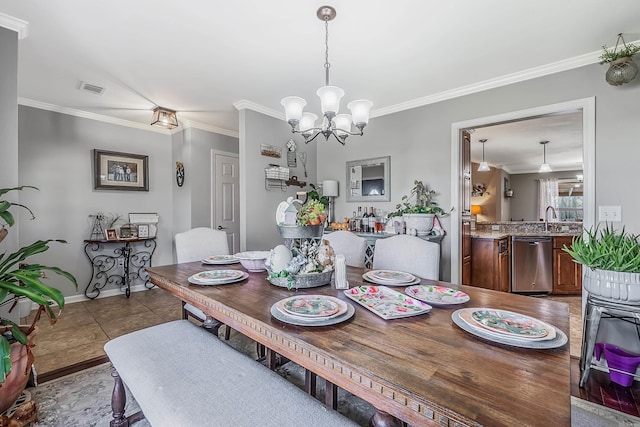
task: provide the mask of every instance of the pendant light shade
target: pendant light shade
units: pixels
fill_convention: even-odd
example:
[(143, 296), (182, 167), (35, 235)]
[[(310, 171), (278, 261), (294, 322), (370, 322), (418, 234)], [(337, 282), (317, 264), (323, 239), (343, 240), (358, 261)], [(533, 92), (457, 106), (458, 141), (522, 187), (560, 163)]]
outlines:
[(490, 171), (490, 168), (488, 164), (485, 160), (485, 156), (484, 149), (487, 139), (480, 139), (479, 142), (482, 143), (482, 161), (479, 166), (477, 170), (477, 171), (482, 172)]
[(176, 113), (176, 111), (161, 107), (156, 107), (153, 111), (151, 125), (155, 125), (163, 127), (170, 129), (177, 128), (178, 124)]
[(540, 167), (538, 171), (540, 173), (547, 173), (552, 171), (551, 167), (550, 166), (546, 161), (546, 145), (550, 142), (548, 141), (542, 141), (539, 143), (543, 145), (543, 162)]

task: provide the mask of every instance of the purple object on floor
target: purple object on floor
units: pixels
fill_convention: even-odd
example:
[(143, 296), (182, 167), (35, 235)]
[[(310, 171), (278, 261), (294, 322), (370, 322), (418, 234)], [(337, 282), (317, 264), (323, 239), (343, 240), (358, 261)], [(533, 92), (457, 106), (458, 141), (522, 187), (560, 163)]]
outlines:
[(596, 358), (599, 361), (603, 351), (608, 366), (612, 368), (631, 373), (632, 374), (628, 374), (612, 371), (610, 369), (610, 377), (612, 381), (620, 385), (627, 387), (632, 385), (634, 379), (633, 375), (640, 364), (640, 355), (632, 354), (625, 351), (614, 345), (606, 343), (596, 343), (594, 350)]

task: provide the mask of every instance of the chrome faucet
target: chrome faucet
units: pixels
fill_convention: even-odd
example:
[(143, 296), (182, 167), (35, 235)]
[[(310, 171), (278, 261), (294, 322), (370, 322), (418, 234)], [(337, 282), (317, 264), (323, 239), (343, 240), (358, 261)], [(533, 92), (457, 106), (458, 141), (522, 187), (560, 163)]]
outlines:
[(557, 219), (557, 214), (555, 208), (552, 206), (550, 205), (546, 207), (545, 214), (544, 223), (545, 221), (545, 230), (543, 231), (547, 232), (549, 231), (548, 226), (548, 213), (551, 208), (552, 213), (552, 217), (553, 219)]

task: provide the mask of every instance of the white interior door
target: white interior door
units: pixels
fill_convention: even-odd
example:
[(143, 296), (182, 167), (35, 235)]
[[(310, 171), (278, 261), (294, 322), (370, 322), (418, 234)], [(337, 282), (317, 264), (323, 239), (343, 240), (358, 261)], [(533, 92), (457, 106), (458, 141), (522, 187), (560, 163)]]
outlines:
[(239, 252), (240, 244), (239, 186), (239, 156), (235, 153), (222, 152), (214, 150), (212, 157), (213, 182), (212, 207), (213, 216), (212, 221), (212, 227), (216, 229), (224, 230), (227, 234), (230, 252), (232, 254)]

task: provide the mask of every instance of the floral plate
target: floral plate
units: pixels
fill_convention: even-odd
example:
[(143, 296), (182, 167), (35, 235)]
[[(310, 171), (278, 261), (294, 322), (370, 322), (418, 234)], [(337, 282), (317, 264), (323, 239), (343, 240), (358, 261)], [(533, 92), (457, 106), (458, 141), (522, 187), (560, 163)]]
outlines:
[(198, 280), (193, 277), (196, 275), (188, 277), (188, 282), (196, 285), (205, 286), (212, 286), (229, 284), (234, 283), (245, 280), (249, 277), (249, 273), (240, 270), (240, 276), (224, 280), (216, 281), (206, 281)]
[(222, 283), (238, 279), (243, 276), (244, 271), (238, 270), (208, 270), (195, 274), (190, 277), (193, 281), (201, 284)]
[(355, 313), (355, 309), (352, 304), (346, 304), (347, 308), (346, 312), (342, 314), (328, 318), (304, 318), (295, 316), (291, 316), (284, 313), (277, 307), (278, 303), (272, 305), (270, 311), (273, 317), (282, 322), (285, 323), (301, 326), (312, 326), (316, 327), (334, 325), (345, 321), (351, 318)]
[(412, 274), (399, 271), (387, 270), (373, 270), (366, 273), (372, 278), (382, 282), (394, 284), (407, 283), (414, 281), (417, 278)]
[(202, 263), (207, 264), (216, 265), (233, 264), (238, 263), (241, 261), (232, 255), (213, 255), (202, 260)]
[(432, 307), (424, 302), (410, 297), (406, 295), (383, 286), (359, 286), (344, 291), (346, 296), (362, 305), (384, 319), (392, 319), (412, 316), (426, 313), (430, 311)]
[(380, 280), (373, 277), (369, 274), (371, 272), (367, 272), (362, 275), (363, 280), (377, 284), (387, 286), (391, 286), (396, 287), (413, 285), (421, 283), (421, 279), (417, 277), (411, 282), (399, 282), (399, 283)]
[(449, 305), (460, 304), (468, 302), (470, 298), (466, 293), (447, 287), (436, 285), (417, 285), (415, 286), (410, 286), (405, 289), (405, 293), (408, 295), (433, 305)]
[(486, 308), (468, 308), (461, 311), (460, 316), (462, 320), (466, 322), (471, 326), (481, 329), (488, 333), (513, 339), (524, 340), (547, 340), (555, 338), (555, 328), (550, 325), (531, 317), (521, 314), (503, 310)]
[(347, 304), (337, 298), (323, 295), (303, 295), (286, 298), (278, 302), (277, 307), (284, 313), (291, 316), (307, 318), (327, 318), (342, 314), (347, 311)]

